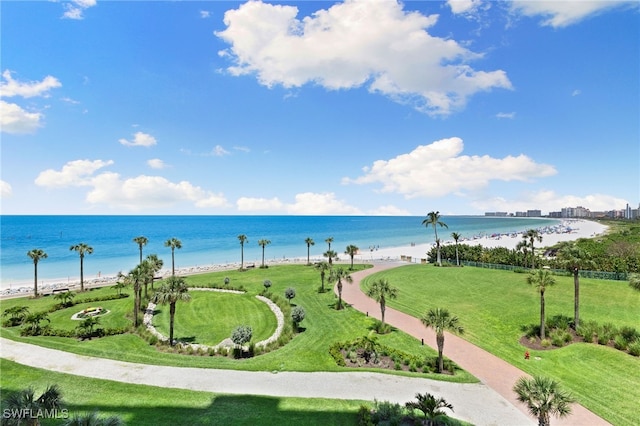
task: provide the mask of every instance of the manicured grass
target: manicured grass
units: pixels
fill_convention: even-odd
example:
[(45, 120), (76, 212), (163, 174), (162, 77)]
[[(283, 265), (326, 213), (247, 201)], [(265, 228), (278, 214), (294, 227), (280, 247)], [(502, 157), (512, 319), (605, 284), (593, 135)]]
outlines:
[[(334, 307), (337, 297), (330, 291), (319, 293), (320, 275), (313, 267), (301, 265), (284, 265), (265, 269), (258, 268), (246, 271), (227, 271), (186, 277), (187, 284), (197, 286), (222, 285), (226, 276), (230, 279), (230, 286), (244, 286), (250, 298), (264, 290), (263, 283), (266, 278), (272, 281), (271, 293), (283, 296), (286, 288), (291, 287), (296, 288), (296, 296), (291, 302), (306, 309), (306, 317), (300, 325), (304, 330), (295, 336), (288, 344), (276, 350), (253, 358), (237, 360), (226, 357), (189, 356), (159, 351), (136, 335), (127, 334), (83, 341), (74, 339), (42, 336), (25, 338), (19, 336), (19, 328), (2, 328), (0, 332), (3, 337), (79, 354), (149, 364), (262, 371), (347, 371), (346, 367), (338, 367), (329, 353), (329, 347), (336, 341), (350, 341), (368, 334), (375, 324), (373, 319), (351, 308), (336, 311)], [(433, 356), (437, 353), (427, 346), (422, 346), (418, 340), (398, 330), (379, 337), (379, 342), (417, 356)], [(22, 299), (11, 299), (2, 302), (2, 310), (11, 306), (35, 303), (42, 310), (56, 302), (50, 298), (47, 306), (41, 298), (36, 300)], [(460, 382), (473, 382), (478, 381), (464, 371), (454, 376), (443, 376), (435, 374), (418, 374), (423, 377)], [(227, 322), (216, 309), (210, 309), (208, 319), (211, 329)], [(91, 297), (116, 293), (112, 288), (91, 291)], [(178, 304), (176, 314), (187, 313), (192, 302)], [(128, 317), (133, 304), (133, 297), (121, 300), (129, 306)], [(410, 374), (408, 373), (385, 371), (390, 374)], [(168, 311), (168, 307), (159, 305), (160, 309)], [(193, 295), (204, 292), (193, 291)], [(326, 282), (326, 289), (332, 286)]]
[[(101, 416), (119, 415), (128, 425), (153, 426), (160, 424), (183, 425), (282, 425), (289, 424), (312, 425), (352, 425), (356, 423), (356, 412), (362, 403), (371, 405), (371, 402), (351, 400), (288, 398), (281, 397), (215, 394), (206, 392), (164, 388), (80, 377), (28, 367), (0, 358), (0, 369), (2, 373), (1, 389), (3, 397), (7, 392), (20, 390), (32, 385), (38, 394), (50, 384), (58, 384), (63, 392), (63, 398), (70, 415), (98, 410)], [(61, 424), (49, 421), (42, 424)]]
[(99, 322), (98, 327), (109, 328), (115, 328), (128, 327), (132, 322), (125, 316), (131, 312), (132, 297), (124, 299), (96, 302), (87, 302), (53, 312), (48, 315), (52, 325), (58, 329), (71, 330), (76, 328), (82, 321), (80, 320), (72, 320), (71, 317), (75, 314), (89, 307), (101, 307), (109, 312), (103, 315), (98, 316)]
[[(381, 272), (367, 278), (362, 284), (364, 289), (374, 279), (385, 278), (399, 290), (398, 299), (388, 301), (388, 305), (416, 317), (421, 317), (429, 308), (444, 307), (459, 318), (466, 331), (464, 338), (531, 374), (541, 374), (560, 380), (564, 386), (572, 391), (584, 406), (616, 425), (637, 425), (637, 403), (640, 399), (640, 359), (608, 347), (589, 344), (573, 344), (564, 348), (542, 351), (531, 351), (531, 360), (525, 361), (523, 355), (525, 348), (518, 343), (522, 335), (521, 326), (539, 323), (540, 296), (534, 288), (526, 284), (526, 274), (478, 268), (438, 268), (431, 265), (410, 265)], [(581, 279), (581, 321), (594, 320), (600, 323), (610, 322), (618, 326), (628, 325), (640, 330), (640, 293), (630, 289), (627, 282)], [(573, 278), (556, 276), (557, 284), (545, 292), (547, 318), (560, 314), (573, 317)]]
[[(267, 304), (257, 299), (254, 295), (246, 294), (237, 294), (195, 290), (190, 292), (191, 300), (186, 303), (180, 302), (176, 304), (174, 335), (176, 339), (185, 341), (213, 346), (230, 337), (234, 329), (240, 325), (247, 325), (251, 327), (253, 332), (252, 342), (258, 342), (268, 338), (275, 332), (277, 324), (276, 316), (270, 309)], [(157, 305), (153, 323), (155, 327), (167, 337), (169, 334), (169, 323), (170, 319), (169, 306)]]

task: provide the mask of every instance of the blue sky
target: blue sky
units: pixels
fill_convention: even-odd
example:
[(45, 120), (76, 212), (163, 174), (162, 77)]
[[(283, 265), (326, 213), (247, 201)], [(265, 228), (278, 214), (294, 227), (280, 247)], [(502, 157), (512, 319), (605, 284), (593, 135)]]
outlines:
[(229, 2), (78, 1), (1, 2), (0, 100), (1, 148), (1, 210), (3, 214), (304, 214), (423, 215), (436, 209), (443, 214), (482, 214), (486, 211), (556, 210), (580, 205), (595, 211), (637, 207), (640, 197), (640, 13), (638, 2), (523, 2), (475, 0), (398, 2), (391, 0)]

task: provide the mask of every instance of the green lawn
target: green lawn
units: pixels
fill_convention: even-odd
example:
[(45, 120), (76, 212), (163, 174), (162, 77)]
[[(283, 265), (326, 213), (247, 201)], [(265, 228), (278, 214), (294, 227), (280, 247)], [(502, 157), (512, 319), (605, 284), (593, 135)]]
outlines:
[[(196, 391), (155, 387), (73, 376), (24, 366), (4, 359), (0, 359), (0, 369), (2, 373), (1, 391), (3, 396), (8, 392), (20, 390), (32, 385), (38, 394), (50, 384), (58, 384), (63, 392), (63, 397), (70, 415), (98, 410), (102, 416), (118, 415), (129, 425), (156, 425), (160, 424), (183, 425), (283, 425), (290, 424), (313, 425), (352, 425), (356, 423), (356, 413), (360, 405), (364, 403), (371, 405), (371, 401), (271, 397), (266, 396), (227, 395)], [(42, 424), (60, 424), (50, 421)], [(88, 389), (96, 390), (89, 393)]]
[[(531, 351), (531, 358), (540, 357), (539, 361), (525, 361), (523, 355), (525, 348), (519, 344), (522, 325), (539, 323), (539, 294), (526, 283), (526, 274), (477, 268), (438, 268), (431, 265), (411, 265), (384, 271), (369, 277), (363, 283), (363, 288), (374, 279), (387, 278), (391, 284), (399, 289), (398, 299), (389, 301), (387, 305), (419, 318), (430, 308), (441, 307), (449, 309), (452, 314), (458, 316), (466, 332), (464, 338), (531, 374), (541, 374), (556, 378), (572, 391), (583, 405), (616, 425), (637, 425), (638, 402), (640, 398), (640, 359), (608, 347), (589, 344), (574, 344), (564, 348), (544, 351)], [(626, 325), (640, 329), (640, 293), (630, 289), (627, 282), (581, 279), (581, 320), (594, 320), (600, 323), (610, 322), (618, 326)], [(547, 318), (559, 314), (573, 317), (573, 279), (569, 277), (557, 277), (557, 284), (545, 292)]]
[[(277, 324), (276, 317), (266, 303), (257, 299), (254, 295), (225, 293), (206, 291), (190, 291), (191, 299), (188, 303), (180, 302), (176, 304), (174, 335), (176, 339), (211, 346), (217, 345), (223, 340), (230, 337), (234, 329), (240, 325), (247, 325), (251, 327), (253, 332), (252, 342), (257, 342), (267, 339), (275, 332)], [(153, 323), (155, 327), (167, 337), (169, 334), (169, 322), (170, 318), (168, 305), (157, 305)]]
[[(223, 285), (225, 277), (229, 277), (231, 286), (242, 286), (248, 291), (246, 304), (264, 289), (263, 283), (266, 278), (272, 281), (271, 292), (284, 296), (285, 288), (292, 287), (296, 289), (296, 296), (291, 302), (306, 309), (306, 317), (301, 324), (303, 331), (295, 336), (291, 342), (276, 350), (250, 359), (236, 360), (226, 357), (190, 356), (159, 351), (134, 334), (127, 334), (82, 341), (68, 338), (48, 337), (20, 337), (18, 328), (2, 328), (0, 332), (3, 337), (79, 354), (150, 364), (211, 368), (239, 369), (254, 371), (345, 371), (346, 367), (338, 367), (327, 350), (335, 341), (349, 341), (368, 334), (374, 323), (373, 319), (351, 308), (336, 312), (334, 305), (337, 298), (331, 291), (319, 294), (320, 276), (314, 268), (302, 265), (283, 265), (266, 269), (258, 268), (246, 271), (228, 271), (187, 277), (187, 284), (196, 286)], [(416, 339), (400, 331), (395, 331), (379, 338), (379, 342), (418, 356), (432, 356), (437, 353)], [(178, 303), (176, 313), (176, 332), (178, 336), (199, 336), (194, 329), (178, 331), (181, 323), (180, 315), (184, 314), (192, 318), (189, 322), (192, 327), (197, 321), (202, 323), (203, 316), (197, 318), (188, 312), (197, 305), (197, 301), (205, 292), (193, 291), (194, 301), (187, 303)], [(38, 299), (11, 299), (2, 301), (2, 310), (17, 305), (34, 305), (32, 311), (43, 310), (57, 302), (50, 297), (45, 297)], [(238, 326), (238, 319), (230, 321), (221, 314), (223, 307), (209, 307), (205, 316), (211, 329), (229, 325)], [(464, 371), (454, 376), (442, 376), (435, 374), (420, 374), (421, 377), (460, 382), (473, 382), (478, 381)], [(260, 309), (269, 314), (266, 336), (270, 335), (275, 327), (275, 317), (265, 304), (256, 300)], [(114, 289), (104, 288), (86, 293), (79, 297), (93, 297), (115, 293)], [(123, 303), (126, 315), (132, 316), (133, 297), (113, 302)], [(66, 310), (64, 316), (60, 311), (61, 318), (51, 322), (54, 327), (78, 310), (77, 306)], [(202, 299), (215, 298), (215, 293), (211, 293)], [(107, 302), (99, 302), (92, 305), (107, 306)], [(235, 303), (240, 304), (241, 296), (236, 296)], [(162, 311), (168, 311), (167, 306), (158, 306)], [(411, 374), (398, 372), (387, 372), (391, 374)], [(211, 343), (219, 343), (215, 337)]]

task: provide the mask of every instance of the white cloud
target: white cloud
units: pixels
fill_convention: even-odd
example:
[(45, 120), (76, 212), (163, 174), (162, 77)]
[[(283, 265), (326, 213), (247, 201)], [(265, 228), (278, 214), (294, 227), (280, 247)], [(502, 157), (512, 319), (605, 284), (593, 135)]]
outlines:
[(205, 208), (210, 207), (227, 207), (227, 202), (222, 194), (215, 194), (207, 191), (186, 181), (174, 183), (162, 177), (141, 175), (135, 178), (123, 179), (116, 173), (102, 173), (92, 180), (92, 190), (87, 194), (86, 201), (92, 204), (104, 204), (113, 209), (124, 209), (136, 211), (157, 208), (169, 207), (182, 202), (191, 202), (197, 207)]
[(76, 20), (80, 20), (84, 19), (83, 12), (87, 9), (91, 7), (96, 6), (97, 2), (96, 0), (72, 0), (63, 4), (65, 11), (63, 14), (63, 18)]
[(432, 36), (426, 31), (437, 22), (437, 15), (425, 16), (416, 12), (405, 12), (397, 1), (350, 0), (316, 12), (300, 20), (296, 18), (298, 10), (295, 6), (266, 4), (259, 1), (251, 1), (225, 13), (224, 21), (228, 28), (215, 34), (232, 46), (219, 54), (235, 63), (226, 69), (233, 75), (255, 74), (261, 84), (270, 87), (278, 85), (288, 88), (314, 83), (331, 90), (355, 88), (365, 86), (372, 92), (382, 94), (402, 104), (409, 104), (418, 110), (433, 115), (446, 115), (464, 107), (469, 97), (480, 91), (512, 87), (504, 71), (476, 71), (467, 64), (483, 56), (468, 50), (452, 39)]
[(65, 164), (60, 171), (49, 169), (41, 172), (35, 180), (36, 185), (47, 187), (62, 188), (70, 186), (83, 186), (90, 185), (92, 180), (92, 175), (98, 170), (114, 163), (112, 160), (105, 161), (101, 160), (74, 160)]
[(23, 109), (18, 105), (0, 100), (0, 128), (2, 132), (12, 134), (19, 134), (34, 133), (41, 125), (43, 114), (39, 113), (29, 112)]
[(368, 212), (369, 215), (380, 216), (409, 216), (412, 214), (408, 210), (402, 209), (392, 205), (384, 205), (386, 206), (381, 206), (375, 209)]
[(470, 13), (477, 9), (481, 4), (481, 0), (447, 0), (447, 4), (451, 9), (452, 14), (463, 14)]
[(211, 14), (210, 12), (205, 10), (201, 10), (200, 13), (200, 17), (204, 19), (209, 18)]
[(148, 166), (154, 169), (162, 169), (166, 167), (166, 165), (163, 160), (159, 159), (151, 159), (147, 161)]
[(540, 209), (545, 214), (552, 211), (559, 211), (564, 207), (574, 207), (581, 206), (587, 208), (592, 211), (607, 211), (625, 208), (627, 200), (604, 194), (591, 194), (583, 196), (569, 195), (562, 195), (550, 190), (541, 190), (534, 192), (527, 192), (514, 199), (506, 199), (498, 197), (492, 198), (487, 198), (473, 201), (472, 206), (481, 211), (505, 211), (509, 212), (524, 211), (531, 209)]
[(517, 14), (533, 17), (542, 17), (541, 25), (557, 28), (569, 26), (589, 17), (617, 7), (637, 7), (637, 1), (620, 1), (612, 0), (590, 1), (569, 1), (565, 0), (557, 1), (536, 1), (513, 1), (510, 6), (511, 10)]
[(210, 155), (217, 156), (222, 156), (227, 155), (230, 153), (228, 151), (224, 149), (221, 145), (216, 145), (212, 150), (210, 153)]
[(12, 189), (11, 185), (7, 182), (3, 180), (0, 180), (0, 198), (7, 198), (12, 196)]
[(574, 96), (579, 96), (581, 94), (581, 90), (577, 89), (576, 89), (572, 92), (571, 96), (576, 97)]
[(506, 112), (501, 112), (497, 114), (496, 113), (496, 117), (502, 119), (504, 118), (509, 119), (514, 119), (516, 115), (516, 113), (514, 112), (504, 113)]
[(429, 145), (421, 145), (408, 154), (403, 154), (389, 160), (379, 160), (374, 162), (372, 166), (364, 168), (364, 175), (355, 179), (343, 178), (343, 183), (367, 184), (376, 183), (382, 184), (381, 192), (393, 192), (403, 194), (406, 198), (427, 197), (437, 197), (469, 191), (474, 191), (487, 186), (492, 180), (513, 181), (527, 181), (533, 178), (550, 176), (556, 174), (556, 170), (550, 165), (538, 164), (525, 155), (510, 156), (500, 159), (487, 156), (474, 156), (460, 155), (463, 150), (463, 141), (458, 137), (436, 141)]
[(47, 97), (49, 90), (63, 86), (54, 76), (47, 76), (41, 81), (20, 82), (13, 79), (11, 70), (5, 70), (2, 74), (3, 80), (0, 84), (0, 97), (10, 97), (19, 96), (25, 98), (29, 98), (38, 96)]
[(118, 140), (122, 145), (131, 147), (136, 146), (141, 146), (148, 147), (156, 145), (157, 143), (156, 139), (152, 136), (148, 134), (141, 132), (136, 132), (134, 135), (134, 139), (131, 141), (123, 138)]
[(236, 202), (238, 210), (244, 212), (258, 212), (283, 213), (299, 215), (343, 215), (362, 214), (360, 210), (348, 204), (341, 200), (337, 200), (334, 193), (315, 193), (308, 192), (297, 194), (293, 203), (287, 204), (276, 197), (271, 199), (261, 198), (241, 197)]

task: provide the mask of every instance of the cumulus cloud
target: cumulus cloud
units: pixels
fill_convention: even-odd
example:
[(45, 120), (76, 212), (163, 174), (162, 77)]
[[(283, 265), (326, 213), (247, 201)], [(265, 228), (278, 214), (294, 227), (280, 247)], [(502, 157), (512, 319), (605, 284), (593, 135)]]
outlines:
[(470, 13), (477, 9), (481, 4), (481, 0), (447, 0), (447, 4), (450, 8), (453, 14), (461, 14)]
[(499, 112), (501, 113), (496, 114), (496, 117), (502, 119), (514, 119), (516, 114), (515, 112), (511, 112), (507, 113), (503, 112)]
[(13, 79), (12, 71), (6, 69), (2, 74), (3, 79), (0, 83), (0, 97), (10, 97), (19, 96), (25, 98), (38, 97), (36, 96), (44, 97), (48, 96), (51, 89), (61, 87), (62, 85), (54, 76), (47, 76), (41, 81), (37, 81), (21, 82)]
[(59, 188), (74, 186), (86, 186), (91, 188), (86, 196), (86, 201), (91, 204), (103, 204), (113, 209), (123, 209), (137, 211), (156, 208), (169, 207), (182, 202), (189, 202), (200, 208), (207, 208), (228, 207), (228, 203), (223, 194), (207, 191), (186, 181), (175, 183), (162, 177), (141, 175), (133, 178), (122, 178), (118, 173), (112, 172), (95, 173), (101, 169), (114, 163), (113, 161), (93, 160), (76, 160), (67, 163), (58, 171), (50, 169), (40, 173), (36, 180), (36, 184), (40, 186)]
[(226, 150), (220, 145), (216, 145), (211, 151), (209, 154), (209, 155), (218, 156), (222, 156), (230, 154), (227, 150)]
[(406, 198), (427, 197), (437, 197), (477, 190), (487, 186), (492, 180), (511, 181), (527, 181), (534, 178), (550, 176), (557, 173), (553, 166), (537, 163), (525, 155), (509, 156), (501, 159), (488, 156), (473, 156), (461, 155), (463, 148), (463, 142), (460, 138), (455, 137), (437, 141), (427, 145), (421, 145), (408, 154), (403, 154), (389, 160), (379, 160), (374, 162), (372, 166), (364, 168), (364, 175), (354, 179), (343, 178), (344, 184), (365, 184), (378, 183), (382, 185), (381, 192), (391, 192), (403, 194)]
[(211, 15), (210, 11), (202, 10), (200, 12), (200, 17), (204, 19), (209, 18)]
[(12, 189), (11, 185), (7, 182), (3, 180), (0, 180), (0, 198), (7, 198), (11, 196), (12, 196)]
[(4, 133), (15, 134), (23, 134), (34, 133), (41, 125), (43, 114), (36, 112), (28, 112), (16, 104), (10, 103), (0, 100), (0, 127)]
[(472, 202), (472, 206), (481, 211), (506, 211), (510, 212), (523, 211), (531, 209), (539, 209), (546, 213), (553, 211), (559, 211), (564, 207), (574, 207), (581, 206), (587, 208), (592, 211), (607, 211), (625, 208), (627, 200), (604, 194), (591, 194), (582, 196), (557, 194), (554, 190), (541, 190), (534, 192), (526, 192), (514, 199), (507, 199), (499, 197), (479, 199)]
[(557, 28), (566, 27), (579, 22), (589, 17), (614, 8), (623, 7), (637, 7), (637, 1), (619, 1), (613, 0), (591, 1), (546, 1), (533, 0), (529, 1), (512, 1), (510, 8), (516, 14), (533, 17), (542, 17), (541, 25)]
[(360, 210), (348, 204), (342, 200), (336, 199), (335, 193), (317, 193), (308, 192), (297, 194), (293, 203), (284, 203), (278, 197), (269, 199), (261, 198), (241, 197), (236, 202), (238, 210), (244, 212), (256, 211), (273, 213), (278, 212), (299, 215), (346, 215), (363, 214)]
[(151, 159), (147, 161), (147, 165), (152, 168), (155, 169), (162, 169), (166, 167), (166, 165), (163, 160), (159, 159)]
[(131, 147), (135, 146), (139, 146), (150, 147), (156, 145), (157, 143), (156, 139), (152, 135), (141, 132), (135, 132), (133, 140), (129, 141), (129, 140), (123, 138), (118, 140), (122, 145)]
[(451, 38), (434, 37), (427, 32), (437, 21), (437, 15), (425, 16), (417, 12), (405, 12), (402, 5), (394, 0), (375, 1), (365, 0), (350, 0), (318, 11), (301, 19), (296, 18), (298, 10), (295, 6), (266, 4), (259, 1), (251, 1), (225, 13), (224, 22), (227, 28), (215, 34), (232, 46), (219, 54), (234, 63), (226, 70), (234, 76), (255, 74), (260, 83), (268, 87), (280, 85), (286, 88), (299, 87), (311, 82), (330, 90), (367, 87), (370, 92), (382, 94), (399, 103), (411, 105), (419, 111), (432, 115), (446, 115), (464, 107), (469, 97), (478, 92), (499, 88), (511, 89), (511, 83), (503, 70), (476, 71), (468, 63), (483, 56), (468, 50)]
[(45, 170), (39, 174), (35, 181), (36, 185), (45, 187), (62, 188), (72, 186), (82, 186), (91, 185), (93, 174), (100, 169), (111, 165), (115, 162), (111, 160), (106, 161), (100, 160), (88, 160), (75, 160), (67, 163), (58, 171), (51, 169)]
[(81, 20), (85, 18), (83, 14), (85, 10), (91, 7), (96, 6), (97, 2), (96, 0), (72, 0), (68, 2), (62, 4), (65, 10), (62, 17), (66, 19)]

